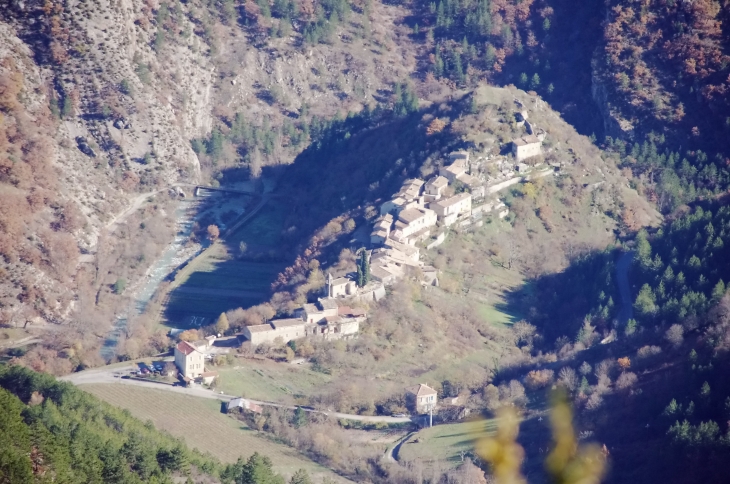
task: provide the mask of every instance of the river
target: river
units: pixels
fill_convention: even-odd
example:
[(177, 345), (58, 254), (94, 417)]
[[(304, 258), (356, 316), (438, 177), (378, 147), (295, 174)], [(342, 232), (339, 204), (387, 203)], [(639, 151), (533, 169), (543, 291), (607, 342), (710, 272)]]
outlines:
[(100, 351), (101, 356), (107, 361), (116, 355), (116, 347), (122, 334), (126, 329), (128, 319), (144, 312), (147, 306), (163, 280), (176, 268), (186, 260), (195, 255), (199, 249), (194, 247), (183, 250), (190, 237), (196, 214), (198, 200), (188, 199), (179, 202), (175, 210), (175, 215), (177, 229), (175, 238), (163, 251), (159, 258), (149, 267), (142, 279), (129, 289), (132, 295), (129, 310), (132, 314), (125, 314), (118, 316), (113, 328), (107, 335)]

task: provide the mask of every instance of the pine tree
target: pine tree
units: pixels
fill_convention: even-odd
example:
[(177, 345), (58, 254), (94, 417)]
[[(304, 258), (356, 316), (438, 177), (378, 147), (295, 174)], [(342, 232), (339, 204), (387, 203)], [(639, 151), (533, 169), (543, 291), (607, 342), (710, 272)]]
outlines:
[(538, 88), (540, 84), (540, 78), (538, 74), (536, 73), (535, 73), (532, 78), (530, 84), (530, 86), (533, 90)]
[(362, 269), (363, 275), (363, 286), (368, 284), (370, 281), (370, 269), (369, 260), (367, 252), (363, 249), (362, 253), (363, 265)]

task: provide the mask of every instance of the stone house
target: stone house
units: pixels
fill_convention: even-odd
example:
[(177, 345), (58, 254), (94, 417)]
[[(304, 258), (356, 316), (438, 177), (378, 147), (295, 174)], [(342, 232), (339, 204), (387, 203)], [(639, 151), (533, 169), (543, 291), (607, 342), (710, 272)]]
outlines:
[(419, 414), (426, 413), (435, 408), (437, 404), (437, 391), (424, 384), (421, 384), (406, 388), (406, 402), (409, 410), (414, 411)]
[(394, 219), (392, 214), (388, 213), (388, 214), (382, 216), (377, 219), (374, 225), (373, 231), (371, 233), (370, 238), (371, 244), (376, 245), (383, 244), (390, 234)]
[(471, 211), (471, 204), (472, 198), (471, 194), (465, 192), (443, 200), (436, 202), (430, 204), (430, 208), (437, 214), (438, 218), (444, 225), (448, 226), (454, 223), (461, 214), (469, 214)]
[(328, 272), (326, 288), (328, 298), (347, 297), (355, 294), (357, 290), (356, 283), (347, 277), (341, 277), (334, 279), (330, 273)]
[(218, 372), (214, 371), (206, 371), (208, 372), (203, 372), (200, 376), (200, 381), (204, 384), (209, 385), (219, 376)]
[(437, 219), (437, 215), (432, 210), (426, 209), (417, 209), (413, 208), (404, 210), (398, 214), (398, 219), (395, 224), (395, 229), (392, 238), (403, 243), (411, 243), (418, 240), (423, 236), (427, 237), (429, 232), (428, 228), (436, 225)]
[(443, 192), (448, 185), (448, 178), (439, 175), (432, 178), (425, 184), (425, 190), (424, 194), (426, 202), (430, 202), (438, 200), (443, 196)]
[(448, 179), (449, 183), (453, 183), (458, 177), (467, 173), (467, 160), (463, 158), (456, 159), (451, 165), (439, 168), (439, 175)]
[(540, 155), (541, 153), (541, 146), (542, 142), (534, 135), (527, 135), (513, 140), (512, 152), (515, 157), (516, 161), (520, 162), (528, 158)]
[(189, 342), (181, 341), (176, 345), (174, 350), (175, 364), (183, 377), (190, 379), (194, 379), (200, 376), (204, 371), (204, 354)]
[(418, 263), (420, 259), (420, 249), (417, 247), (399, 242), (389, 238), (383, 245), (384, 248), (397, 250), (403, 254), (409, 259), (413, 262)]
[(404, 276), (403, 270), (395, 264), (389, 262), (382, 265), (371, 266), (371, 275), (374, 280), (381, 283), (386, 286), (391, 285)]
[(424, 183), (421, 179), (410, 179), (405, 181), (398, 193), (394, 195), (392, 199), (383, 203), (380, 209), (380, 214), (385, 215), (389, 213), (398, 213), (403, 210), (416, 207), (423, 206), (424, 199), (421, 195), (421, 191)]

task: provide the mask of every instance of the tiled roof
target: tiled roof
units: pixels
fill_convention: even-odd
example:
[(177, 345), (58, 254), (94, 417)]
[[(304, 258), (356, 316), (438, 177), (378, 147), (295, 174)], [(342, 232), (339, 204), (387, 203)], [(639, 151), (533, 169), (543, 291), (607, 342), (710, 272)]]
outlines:
[(248, 330), (252, 333), (258, 333), (270, 331), (273, 331), (273, 327), (270, 324), (266, 323), (268, 324), (264, 324), (248, 326)]
[(188, 342), (184, 341), (180, 341), (176, 347), (177, 350), (181, 352), (185, 355), (189, 355), (195, 351), (197, 351), (197, 349), (192, 345)]
[(409, 393), (411, 393), (418, 397), (430, 395), (435, 395), (438, 393), (433, 389), (424, 384), (420, 384), (406, 389)]

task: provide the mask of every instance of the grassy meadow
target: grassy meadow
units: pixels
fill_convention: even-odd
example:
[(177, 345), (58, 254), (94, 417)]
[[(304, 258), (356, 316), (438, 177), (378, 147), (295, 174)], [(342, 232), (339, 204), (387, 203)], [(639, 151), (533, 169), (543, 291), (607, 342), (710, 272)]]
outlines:
[(244, 360), (241, 365), (220, 367), (216, 369), (220, 374), (218, 388), (225, 393), (231, 395), (238, 395), (257, 400), (271, 401), (287, 403), (306, 403), (299, 401), (318, 387), (326, 384), (332, 380), (331, 376), (321, 373), (312, 371), (308, 366), (296, 366), (268, 361)]
[(472, 452), (476, 441), (484, 436), (493, 434), (496, 429), (494, 420), (476, 420), (450, 424), (445, 424), (423, 429), (401, 445), (398, 455), (400, 462), (406, 462), (420, 460), (426, 463), (439, 461), (447, 463), (452, 466), (458, 466), (462, 461), (462, 451), (465, 456)]
[(159, 429), (185, 440), (186, 444), (203, 452), (208, 452), (224, 462), (229, 463), (234, 462), (241, 456), (246, 458), (257, 451), (271, 458), (276, 471), (289, 476), (299, 469), (305, 469), (318, 480), (327, 477), (339, 483), (349, 482), (285, 445), (272, 442), (244, 424), (221, 413), (221, 402), (217, 400), (200, 398), (172, 392), (117, 384), (92, 384), (79, 387), (111, 404), (127, 410), (135, 417), (145, 421), (149, 420)]
[[(240, 307), (249, 307), (266, 301), (270, 294), (270, 286), (285, 265), (280, 259), (279, 248), (285, 213), (283, 205), (276, 201), (270, 201), (252, 219), (222, 240), (217, 241), (179, 272), (172, 284), (164, 315), (167, 323), (179, 326), (195, 326), (209, 323), (223, 312)], [(246, 251), (241, 255), (241, 243), (245, 243)]]

